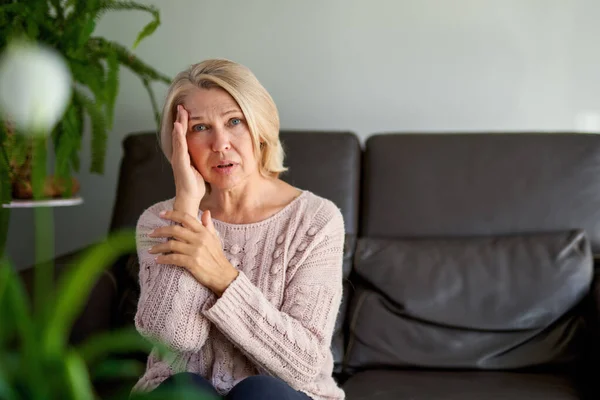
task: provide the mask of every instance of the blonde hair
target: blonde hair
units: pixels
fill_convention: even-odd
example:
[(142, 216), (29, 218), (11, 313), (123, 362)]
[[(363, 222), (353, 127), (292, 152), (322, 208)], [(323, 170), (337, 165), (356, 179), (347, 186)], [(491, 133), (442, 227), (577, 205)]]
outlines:
[(176, 116), (176, 107), (183, 102), (188, 90), (192, 87), (208, 89), (216, 87), (224, 90), (230, 94), (239, 106), (247, 122), (252, 139), (254, 152), (259, 162), (259, 170), (262, 175), (268, 177), (278, 177), (280, 173), (288, 169), (283, 166), (284, 151), (279, 138), (280, 125), (278, 111), (272, 97), (248, 68), (242, 65), (226, 59), (209, 59), (191, 66), (177, 75), (169, 87), (162, 113), (159, 142), (162, 150), (168, 160), (171, 160), (172, 150), (172, 131)]

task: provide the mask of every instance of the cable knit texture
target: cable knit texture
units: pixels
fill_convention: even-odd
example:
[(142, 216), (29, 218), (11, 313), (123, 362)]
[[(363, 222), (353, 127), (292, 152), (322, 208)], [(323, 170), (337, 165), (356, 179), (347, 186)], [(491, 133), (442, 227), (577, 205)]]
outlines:
[(185, 269), (171, 265), (157, 265), (148, 249), (163, 240), (147, 237), (153, 229), (172, 223), (159, 217), (160, 211), (172, 209), (174, 199), (155, 204), (143, 213), (137, 224), (137, 246), (140, 263), (140, 296), (135, 321), (138, 331), (146, 337), (163, 342), (174, 352), (162, 359), (155, 349), (150, 355), (145, 373), (134, 387), (134, 391), (151, 391), (170, 375), (185, 371), (197, 373), (211, 381), (219, 393), (225, 394), (246, 377), (259, 374), (274, 375), (316, 400), (344, 399), (344, 393), (332, 379), (333, 359), (330, 348), (334, 326), (342, 297), (342, 271), (344, 224), (340, 210), (330, 201), (305, 191), (281, 211), (263, 221), (250, 224), (231, 224), (214, 220), (214, 225), (220, 236), (224, 252), (231, 264), (240, 271), (238, 278), (229, 286), (220, 298), (198, 283)]

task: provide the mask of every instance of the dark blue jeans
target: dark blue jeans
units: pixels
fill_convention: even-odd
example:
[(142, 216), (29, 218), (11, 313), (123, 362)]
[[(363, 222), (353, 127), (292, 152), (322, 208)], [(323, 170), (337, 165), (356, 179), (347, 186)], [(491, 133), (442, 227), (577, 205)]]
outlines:
[(249, 377), (240, 382), (225, 396), (221, 397), (209, 381), (199, 375), (192, 373), (186, 372), (176, 374), (164, 381), (155, 391), (159, 391), (165, 388), (172, 387), (180, 382), (186, 382), (190, 384), (209, 399), (244, 400), (310, 400), (310, 397), (303, 393), (295, 390), (282, 380), (274, 377), (259, 375)]

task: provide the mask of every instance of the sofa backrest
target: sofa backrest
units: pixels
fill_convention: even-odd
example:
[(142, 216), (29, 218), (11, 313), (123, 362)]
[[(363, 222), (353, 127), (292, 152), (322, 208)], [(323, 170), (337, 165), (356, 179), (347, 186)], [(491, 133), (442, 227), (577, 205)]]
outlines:
[(534, 232), (584, 228), (595, 252), (600, 254), (600, 135), (564, 133), (560, 134), (529, 133), (487, 134), (391, 134), (371, 136), (366, 142), (361, 214), (361, 235), (368, 237), (439, 237), (466, 235), (484, 235)]
[(388, 134), (371, 136), (366, 142), (361, 190), (360, 232), (355, 259), (357, 289), (347, 317), (351, 323), (345, 365), (347, 372), (374, 367), (411, 367), (501, 369), (567, 364), (577, 358), (584, 324), (580, 315), (581, 301), (589, 291), (593, 277), (592, 254), (600, 252), (600, 136), (568, 133), (445, 134)]
[(159, 147), (157, 136), (155, 132), (139, 132), (128, 135), (122, 142), (123, 154), (121, 161), (117, 190), (110, 227), (110, 231), (129, 228), (134, 229), (139, 218), (145, 209), (156, 203), (175, 196), (175, 189), (171, 166)]

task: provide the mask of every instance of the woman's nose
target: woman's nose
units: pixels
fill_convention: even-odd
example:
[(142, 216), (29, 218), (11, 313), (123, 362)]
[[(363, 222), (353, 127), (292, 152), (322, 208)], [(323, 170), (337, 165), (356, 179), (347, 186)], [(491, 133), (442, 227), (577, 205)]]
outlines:
[(229, 136), (226, 131), (222, 128), (218, 128), (214, 130), (214, 133), (212, 147), (213, 152), (222, 152), (230, 149), (231, 145), (230, 144)]

